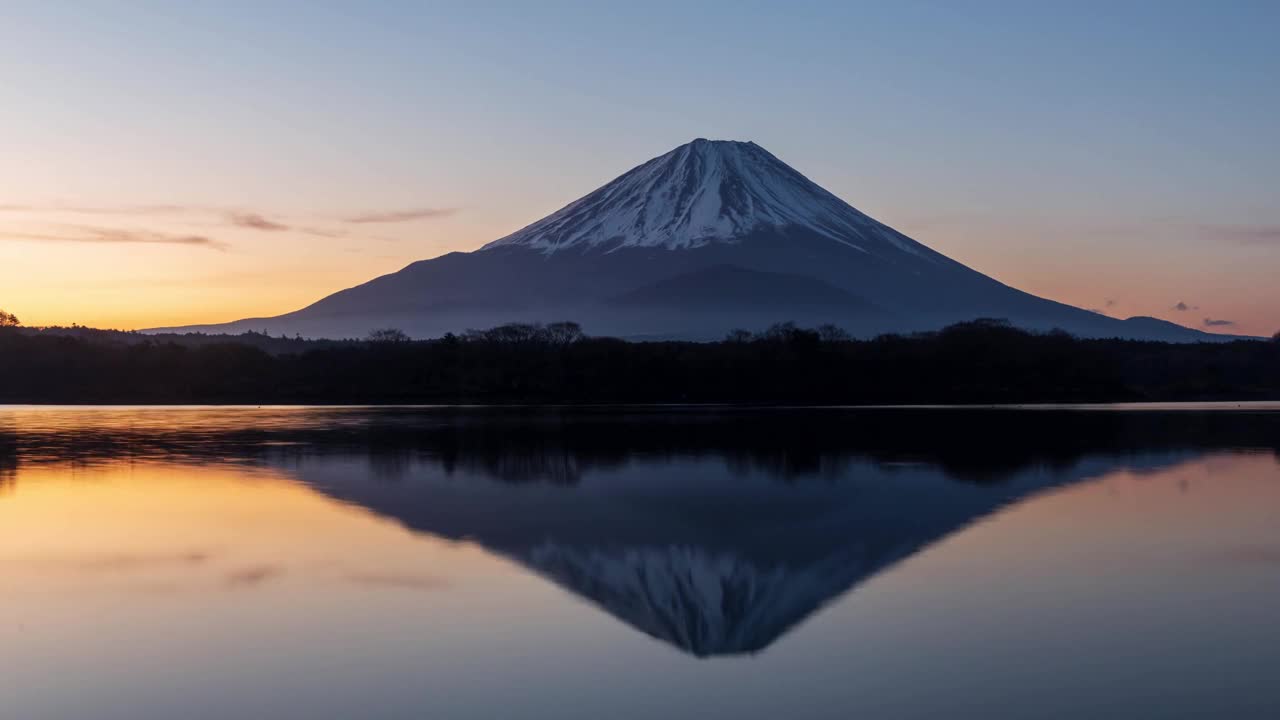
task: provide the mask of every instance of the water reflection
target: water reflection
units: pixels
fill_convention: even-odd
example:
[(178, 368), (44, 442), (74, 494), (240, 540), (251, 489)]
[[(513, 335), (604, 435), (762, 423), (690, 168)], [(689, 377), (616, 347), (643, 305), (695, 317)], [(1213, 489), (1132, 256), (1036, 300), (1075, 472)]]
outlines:
[[(675, 463), (651, 458), (577, 477), (577, 486), (511, 486), (476, 477), (459, 478), (431, 461), (404, 467), (393, 482), (370, 483), (348, 467), (303, 460), (293, 467), (295, 474), (325, 494), (394, 519), (413, 530), (452, 540), (472, 542), (515, 561), (596, 604), (632, 627), (697, 656), (758, 652), (824, 604), (887, 567), (1010, 502), (1052, 486), (1070, 483), (1128, 465), (1126, 461), (1081, 464), (1070, 468), (1033, 468), (1003, 476), (998, 488), (956, 482), (929, 465), (886, 465), (846, 460), (838, 474), (814, 468), (814, 477), (782, 483), (772, 474), (748, 476), (725, 470), (735, 465), (704, 459)], [(1175, 463), (1180, 455), (1138, 458), (1138, 467), (1149, 468)]]
[(0, 408), (0, 472), (13, 473), (17, 463), (91, 464), (146, 460), (284, 464), (293, 457), (364, 456), (373, 475), (392, 478), (418, 459), (438, 463), (445, 471), (490, 476), (508, 482), (544, 481), (574, 484), (585, 474), (638, 461), (712, 457), (722, 460), (730, 473), (764, 472), (781, 480), (810, 476), (840, 476), (845, 463), (858, 458), (883, 464), (928, 463), (955, 480), (996, 483), (1031, 466), (1067, 467), (1089, 457), (1124, 458), (1160, 452), (1203, 452), (1241, 448), (1270, 450), (1280, 457), (1276, 418), (1280, 404), (1245, 403), (1236, 411), (1196, 412), (1177, 406), (1140, 412), (1051, 410), (894, 410), (789, 409), (771, 410), (683, 409), (583, 410), (448, 408)]
[[(747, 656), (776, 674), (736, 670), (731, 677), (783, 698), (803, 671), (806, 703), (828, 697), (831, 717), (875, 709), (915, 682), (896, 653), (957, 660), (957, 652), (1009, 652), (991, 678), (966, 675), (967, 688), (937, 695), (1018, 693), (994, 680), (1058, 661), (1021, 655), (1067, 626), (1100, 648), (1125, 633), (1106, 612), (1128, 612), (1130, 597), (1141, 596), (1160, 632), (1181, 623), (1187, 647), (1171, 651), (1163, 634), (1130, 637), (1112, 662), (1156, 662), (1149, 654), (1174, 651), (1190, 668), (1207, 646), (1236, 648), (1236, 660), (1280, 660), (1242, 637), (1264, 638), (1251, 609), (1280, 599), (1274, 580), (1280, 531), (1267, 523), (1280, 503), (1280, 413), (1265, 405), (1244, 412), (846, 411), (359, 409), (0, 409), (0, 596), (37, 630), (0, 629), (0, 675), (35, 683), (0, 687), (0, 700), (41, 717), (114, 717), (40, 691), (31, 656), (73, 666), (106, 646), (148, 647), (109, 668), (78, 668), (110, 693), (145, 682), (146, 673), (194, 672), (212, 716), (246, 712), (283, 717), (345, 716), (333, 692), (382, 693), (363, 715), (419, 718), (424, 682), (415, 668), (431, 666), (460, 703), (439, 716), (503, 715), (466, 669), (481, 664), (507, 683), (533, 671), (520, 640), (579, 668), (624, 657), (634, 668), (636, 686), (677, 682), (664, 670), (672, 655), (715, 660)], [(289, 682), (316, 695), (296, 708), (224, 691), (252, 685), (234, 664), (265, 655), (312, 669)], [(343, 641), (379, 667), (378, 676), (318, 663), (320, 639), (354, 623)], [(1273, 707), (1274, 697), (1244, 679), (1227, 699), (1207, 689), (1192, 708)], [(106, 605), (106, 627), (80, 619), (114, 593), (132, 598), (129, 605)], [(836, 667), (859, 667), (874, 687), (827, 675)], [(636, 688), (613, 687), (608, 714), (646, 716), (615, 707)], [(590, 695), (584, 680), (555, 676), (549, 685)], [(896, 715), (927, 716), (941, 710), (923, 698)], [(731, 676), (696, 674), (708, 696)], [(645, 656), (640, 632), (658, 640), (664, 655)], [(770, 704), (744, 702), (738, 716), (766, 715)], [(269, 649), (254, 641), (283, 628), (288, 636)], [(723, 707), (666, 707), (669, 715)], [(1001, 617), (981, 638), (964, 634)], [(632, 638), (609, 636), (599, 617)], [(836, 647), (829, 638), (844, 635), (860, 642)], [(165, 639), (146, 629), (159, 617)], [(1177, 605), (1172, 598), (1197, 598), (1197, 607)], [(1079, 697), (1061, 707), (1086, 710)]]

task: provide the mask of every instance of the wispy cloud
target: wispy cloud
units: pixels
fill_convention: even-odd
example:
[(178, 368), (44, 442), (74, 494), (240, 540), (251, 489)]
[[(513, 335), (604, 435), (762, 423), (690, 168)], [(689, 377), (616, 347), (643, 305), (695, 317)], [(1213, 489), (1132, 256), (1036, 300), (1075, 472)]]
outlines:
[(1222, 562), (1239, 565), (1262, 565), (1280, 568), (1280, 546), (1240, 546), (1209, 554), (1212, 559)]
[(1228, 240), (1247, 245), (1273, 245), (1280, 246), (1280, 225), (1266, 224), (1258, 225), (1202, 225), (1198, 227), (1199, 234), (1208, 239)]
[(46, 557), (35, 558), (42, 566), (87, 571), (117, 572), (147, 570), (159, 567), (174, 566), (191, 566), (203, 564), (209, 561), (212, 556), (210, 552), (199, 550), (177, 552), (135, 553), (126, 552), (77, 555), (50, 558)]
[(347, 231), (338, 231), (312, 227), (296, 227), (295, 230), (313, 236), (327, 238), (340, 238), (348, 236)]
[(164, 215), (206, 211), (202, 208), (171, 204), (152, 204), (108, 206), (73, 205), (51, 204), (47, 205), (21, 204), (0, 205), (0, 212), (39, 213), (51, 212), (96, 215)]
[[(0, 214), (11, 213), (36, 217), (75, 214), (111, 217), (151, 217), (176, 221), (178, 217), (185, 218), (180, 222), (195, 227), (207, 226), (207, 220), (221, 221), (237, 228), (276, 233), (292, 232), (329, 239), (349, 237), (349, 230), (325, 226), (336, 222), (356, 224), (398, 223), (446, 217), (458, 212), (456, 208), (419, 208), (370, 212), (337, 218), (312, 217), (313, 224), (297, 224), (280, 220), (277, 214), (253, 209), (208, 205), (153, 204), (111, 205), (85, 205), (50, 203), (40, 204), (11, 204), (0, 204)], [(23, 233), (23, 239), (56, 242), (168, 242), (178, 244), (204, 244), (222, 249), (225, 245), (197, 234), (187, 235), (158, 232), (133, 232), (128, 240), (122, 232), (100, 233), (96, 231), (76, 237), (50, 233)], [(17, 234), (8, 234), (12, 238), (17, 238)]]
[(457, 213), (457, 208), (420, 208), (401, 210), (370, 212), (351, 216), (344, 218), (344, 222), (357, 224), (374, 223), (394, 223), (447, 217)]
[(3, 233), (0, 237), (16, 240), (43, 242), (61, 242), (107, 244), (156, 244), (196, 246), (219, 250), (226, 250), (228, 246), (222, 242), (203, 235), (165, 233), (147, 230), (131, 230), (97, 227), (74, 227), (63, 233)]
[(275, 232), (291, 230), (290, 226), (269, 220), (257, 213), (230, 213), (228, 216), (229, 221), (235, 226), (257, 230)]
[(915, 231), (977, 231), (1007, 235), (1032, 235), (1042, 237), (1076, 237), (1087, 235), (1129, 240), (1136, 238), (1153, 239), (1174, 236), (1208, 242), (1224, 242), (1240, 245), (1269, 246), (1280, 247), (1280, 223), (1268, 222), (1241, 224), (1172, 217), (1139, 218), (1107, 220), (1103, 218), (1094, 220), (1072, 217), (1021, 216), (1004, 213), (997, 215), (972, 213), (928, 216), (903, 216), (899, 222)]
[(284, 574), (284, 569), (268, 565), (261, 565), (242, 568), (228, 573), (224, 578), (224, 585), (229, 588), (245, 588), (258, 586), (270, 581)]
[(1235, 321), (1223, 319), (1214, 319), (1205, 317), (1202, 324), (1206, 327), (1228, 327), (1236, 325)]
[(1184, 302), (1180, 301), (1171, 308), (1175, 311), (1182, 312), (1195, 310), (1199, 310), (1199, 306), (1195, 305), (1190, 305)]

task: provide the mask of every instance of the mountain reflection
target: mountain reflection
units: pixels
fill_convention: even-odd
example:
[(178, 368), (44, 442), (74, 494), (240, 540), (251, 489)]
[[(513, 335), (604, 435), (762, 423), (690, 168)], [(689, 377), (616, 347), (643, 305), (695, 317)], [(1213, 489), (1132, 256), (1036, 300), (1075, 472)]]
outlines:
[(700, 657), (760, 652), (821, 607), (893, 565), (1011, 503), (1049, 489), (1123, 470), (1156, 471), (1211, 452), (1247, 449), (1278, 452), (1278, 413), (834, 410), (506, 411), (442, 409), (205, 409), (179, 413), (149, 410), (81, 411), (0, 414), (0, 495), (24, 463), (106, 463), (132, 459), (265, 465), (285, 470), (321, 493), (396, 521), (413, 531), (476, 544), (556, 583), (644, 633)]
[(891, 564), (1023, 494), (1063, 479), (1037, 473), (998, 490), (957, 484), (929, 469), (901, 471), (859, 464), (837, 480), (786, 485), (775, 482), (732, 482), (715, 464), (640, 461), (589, 486), (515, 488), (481, 480), (462, 482), (432, 474), (432, 467), (397, 484), (372, 484), (346, 473), (304, 463), (298, 474), (324, 493), (398, 520), (408, 528), (454, 540), (469, 540), (517, 562), (588, 599), (639, 630), (699, 656), (759, 651), (823, 604)]

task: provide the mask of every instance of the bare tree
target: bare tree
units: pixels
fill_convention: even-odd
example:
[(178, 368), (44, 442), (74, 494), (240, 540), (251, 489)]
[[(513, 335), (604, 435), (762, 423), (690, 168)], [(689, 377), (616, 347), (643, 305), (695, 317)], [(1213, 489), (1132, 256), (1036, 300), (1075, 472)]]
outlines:
[(368, 334), (367, 339), (369, 342), (380, 343), (404, 343), (409, 341), (410, 337), (403, 331), (397, 328), (384, 328), (382, 329), (375, 329)]
[(484, 330), (468, 329), (464, 335), (464, 339), (470, 342), (487, 342), (507, 344), (526, 343), (543, 343), (556, 342), (558, 337), (570, 342), (582, 337), (581, 328), (575, 323), (556, 323), (551, 326), (531, 323), (510, 323)]
[(818, 327), (817, 330), (820, 340), (824, 342), (849, 342), (852, 338), (849, 332), (840, 327), (833, 324), (825, 324)]
[(568, 345), (580, 341), (585, 337), (581, 327), (578, 323), (569, 321), (564, 321), (548, 324), (545, 329), (546, 334), (550, 342), (557, 345)]
[(802, 330), (792, 321), (775, 323), (764, 330), (760, 335), (762, 339), (779, 342), (788, 340)]
[(529, 323), (509, 323), (491, 329), (485, 332), (489, 339), (503, 343), (518, 343), (532, 341), (538, 339), (541, 329), (540, 325)]

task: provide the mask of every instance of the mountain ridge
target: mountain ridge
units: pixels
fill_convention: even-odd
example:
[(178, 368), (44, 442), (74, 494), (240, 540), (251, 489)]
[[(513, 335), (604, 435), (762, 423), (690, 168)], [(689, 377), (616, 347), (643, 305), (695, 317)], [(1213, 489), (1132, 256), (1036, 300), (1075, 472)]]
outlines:
[[(542, 219), (470, 252), (454, 252), (408, 265), (401, 270), (337, 292), (290, 314), (178, 330), (232, 333), (253, 330), (309, 337), (361, 337), (374, 328), (396, 326), (419, 338), (508, 323), (576, 319), (591, 335), (711, 340), (738, 326), (758, 329), (778, 321), (842, 326), (855, 336), (924, 331), (982, 317), (1001, 318), (1031, 330), (1061, 329), (1082, 337), (1114, 337), (1185, 342), (1234, 340), (1163, 321), (1119, 320), (1017, 290), (941, 254), (865, 214), (812, 181), (755, 143), (698, 139), (645, 162)], [(684, 278), (682, 302), (674, 303), (660, 290)], [(823, 298), (828, 302), (771, 302), (771, 298)], [(704, 278), (706, 287), (690, 287), (689, 278)], [(737, 274), (712, 271), (726, 266), (740, 269)]]

